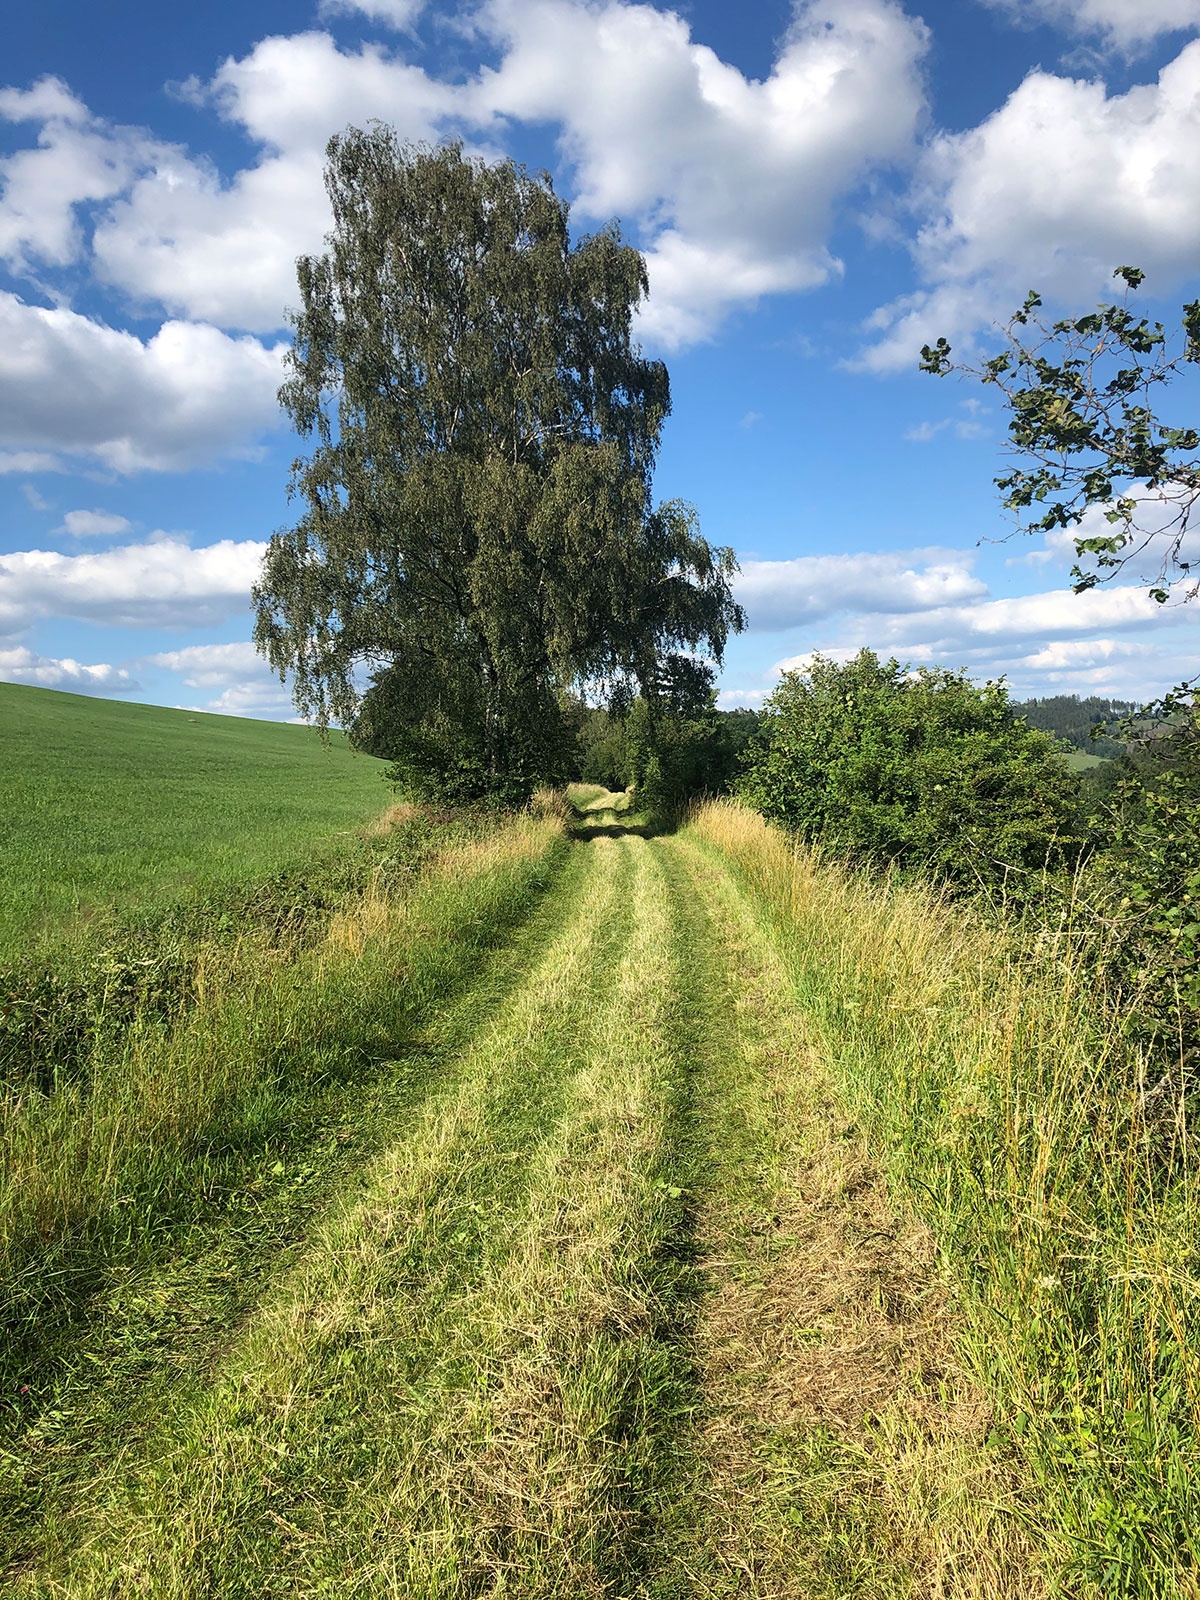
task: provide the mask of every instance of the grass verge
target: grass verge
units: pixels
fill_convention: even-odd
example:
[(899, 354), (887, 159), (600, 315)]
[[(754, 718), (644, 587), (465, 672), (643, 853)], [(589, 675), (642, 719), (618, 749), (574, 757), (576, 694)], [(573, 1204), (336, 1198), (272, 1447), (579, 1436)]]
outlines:
[(696, 812), (687, 835), (735, 867), (769, 914), (790, 991), (801, 1003), (841, 1105), (869, 1139), (898, 1195), (935, 1236), (974, 1374), (993, 1407), (988, 1448), (1025, 1477), (1024, 1515), (1059, 1593), (1145, 1599), (1200, 1595), (1200, 1483), (1195, 1472), (1200, 1424), (1200, 1287), (1195, 1266), (1200, 1209), (1182, 1105), (1147, 1091), (1148, 1063), (1129, 1060), (1066, 938), (1036, 958), (1021, 955), (1005, 936), (918, 887), (856, 877), (819, 862), (737, 805), (714, 803)]

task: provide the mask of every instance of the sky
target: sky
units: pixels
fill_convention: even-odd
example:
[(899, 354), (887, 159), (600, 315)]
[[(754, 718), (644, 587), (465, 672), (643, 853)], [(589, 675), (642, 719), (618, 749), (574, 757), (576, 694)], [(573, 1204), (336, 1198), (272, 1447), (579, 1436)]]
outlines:
[[(9, 12), (0, 59), (0, 680), (247, 716), (289, 717), (290, 697), (251, 646), (250, 590), (269, 534), (291, 518), (287, 481), (296, 446), (276, 403), (298, 255), (320, 250), (328, 221), (321, 166), (330, 135), (377, 117), (416, 141), (462, 139), (473, 152), (549, 170), (580, 234), (615, 220), (645, 254), (651, 282), (637, 337), (670, 367), (673, 401), (656, 475), (656, 495), (693, 501), (707, 539), (736, 549), (748, 628), (726, 651), (721, 704), (758, 706), (787, 667), (869, 646), (886, 656), (1007, 679), (1014, 696), (1103, 693), (1143, 700), (1200, 669), (1200, 603), (1158, 608), (1135, 579), (1072, 595), (1070, 542), (1015, 533), (992, 479), (1012, 466), (998, 391), (917, 372), (920, 345), (944, 334), (959, 351), (985, 354), (1029, 288), (1076, 315), (1111, 294), (1114, 267), (1134, 263), (1148, 273), (1138, 301), (1170, 325), (1200, 276), (1200, 0), (698, 0), (675, 8), (617, 0), (222, 0), (170, 10), (150, 0), (46, 0)], [(1196, 421), (1200, 382), (1181, 381), (1163, 400), (1174, 421)]]

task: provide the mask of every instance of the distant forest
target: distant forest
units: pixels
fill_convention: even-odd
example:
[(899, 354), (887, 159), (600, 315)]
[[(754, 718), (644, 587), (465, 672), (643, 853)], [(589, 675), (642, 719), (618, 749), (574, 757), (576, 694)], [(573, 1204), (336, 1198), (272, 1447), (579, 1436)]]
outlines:
[(1052, 733), (1080, 750), (1104, 759), (1118, 758), (1125, 750), (1125, 742), (1118, 737), (1107, 735), (1091, 736), (1095, 727), (1107, 727), (1115, 734), (1120, 720), (1135, 713), (1138, 708), (1134, 702), (1094, 696), (1061, 695), (1013, 703), (1013, 708), (1033, 727)]

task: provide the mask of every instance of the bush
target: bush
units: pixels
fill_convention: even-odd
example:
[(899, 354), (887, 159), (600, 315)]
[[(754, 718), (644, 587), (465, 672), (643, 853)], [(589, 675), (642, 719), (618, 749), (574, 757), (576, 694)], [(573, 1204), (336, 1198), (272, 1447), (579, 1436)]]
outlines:
[(1108, 825), (1104, 854), (1092, 865), (1101, 899), (1112, 907), (1119, 934), (1113, 964), (1124, 992), (1134, 1000), (1137, 1016), (1192, 1058), (1200, 1044), (1200, 722), (1191, 690), (1178, 690), (1145, 712), (1132, 759), (1122, 763), (1121, 779), (1104, 819)]
[(912, 674), (894, 659), (884, 663), (867, 649), (843, 665), (818, 655), (807, 672), (789, 671), (767, 703), (758, 734), (748, 748), (738, 794), (763, 814), (812, 842), (820, 841), (853, 858), (927, 869), (948, 882), (996, 882), (1014, 869), (1036, 870), (1075, 862), (1086, 841), (1080, 814), (1080, 786), (1056, 740), (1032, 728), (1013, 710), (1003, 683), (973, 684), (960, 672), (924, 669)]

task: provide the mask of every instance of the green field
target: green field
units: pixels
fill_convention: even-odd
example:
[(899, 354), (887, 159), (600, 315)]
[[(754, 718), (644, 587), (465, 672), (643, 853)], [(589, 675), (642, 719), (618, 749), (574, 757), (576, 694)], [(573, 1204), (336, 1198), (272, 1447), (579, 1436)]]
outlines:
[(160, 906), (195, 890), (255, 878), (292, 864), (382, 811), (390, 798), (380, 776), (384, 763), (353, 754), (339, 733), (325, 749), (311, 728), (102, 700), (5, 683), (0, 685), (0, 959), (70, 933), (110, 910)]

